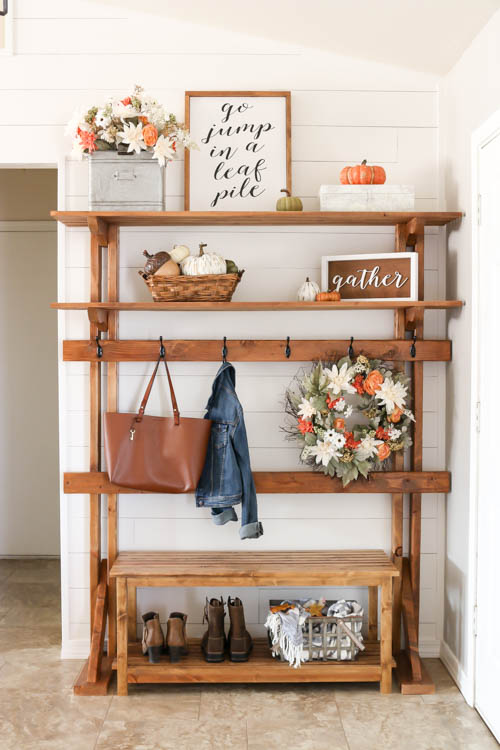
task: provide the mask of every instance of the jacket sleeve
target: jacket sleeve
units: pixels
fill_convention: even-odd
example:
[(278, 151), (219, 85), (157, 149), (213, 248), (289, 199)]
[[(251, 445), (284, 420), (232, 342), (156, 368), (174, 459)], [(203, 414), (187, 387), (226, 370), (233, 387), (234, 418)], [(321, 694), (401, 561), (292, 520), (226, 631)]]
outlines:
[(246, 431), (243, 414), (244, 413), (240, 412), (238, 421), (233, 434), (233, 446), (241, 476), (242, 484), (241, 527), (239, 533), (241, 539), (254, 538), (260, 537), (263, 533), (263, 528), (258, 519), (258, 512), (256, 491), (251, 469), (249, 451)]

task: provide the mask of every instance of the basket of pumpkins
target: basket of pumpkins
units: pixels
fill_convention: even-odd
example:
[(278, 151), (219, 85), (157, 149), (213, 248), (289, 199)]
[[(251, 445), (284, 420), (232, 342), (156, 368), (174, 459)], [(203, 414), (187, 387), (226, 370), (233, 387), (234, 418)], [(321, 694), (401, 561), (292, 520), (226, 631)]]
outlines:
[(139, 272), (152, 294), (154, 301), (215, 301), (219, 302), (230, 301), (244, 272), (238, 269), (233, 261), (224, 259), (221, 255), (205, 251), (207, 244), (203, 243), (199, 245), (199, 255), (192, 256), (189, 249), (186, 245), (176, 245), (171, 252), (162, 251), (152, 255), (145, 249), (143, 253), (147, 259), (143, 270)]

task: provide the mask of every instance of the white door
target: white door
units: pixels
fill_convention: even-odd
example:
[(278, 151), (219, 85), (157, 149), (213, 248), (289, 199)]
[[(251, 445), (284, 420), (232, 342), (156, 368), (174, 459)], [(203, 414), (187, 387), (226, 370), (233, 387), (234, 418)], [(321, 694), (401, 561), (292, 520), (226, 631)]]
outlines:
[(500, 517), (499, 460), (500, 396), (498, 389), (500, 366), (500, 131), (480, 147), (478, 171), (480, 200), (479, 225), (479, 377), (479, 398), (478, 517), (476, 680), (476, 708), (495, 735), (500, 741), (500, 689), (498, 679), (500, 672)]

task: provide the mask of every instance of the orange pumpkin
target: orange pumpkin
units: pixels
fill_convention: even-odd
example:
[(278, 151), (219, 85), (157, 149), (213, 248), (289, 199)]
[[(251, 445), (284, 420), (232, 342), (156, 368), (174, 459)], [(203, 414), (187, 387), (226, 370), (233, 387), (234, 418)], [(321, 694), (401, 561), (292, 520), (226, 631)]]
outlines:
[(380, 166), (368, 166), (366, 160), (363, 160), (361, 164), (351, 167), (344, 167), (340, 174), (340, 180), (341, 184), (383, 184), (386, 180), (386, 174), (384, 169)]
[(335, 291), (328, 292), (321, 292), (316, 295), (316, 301), (321, 302), (329, 301), (330, 302), (335, 302), (340, 301), (341, 297), (340, 293)]

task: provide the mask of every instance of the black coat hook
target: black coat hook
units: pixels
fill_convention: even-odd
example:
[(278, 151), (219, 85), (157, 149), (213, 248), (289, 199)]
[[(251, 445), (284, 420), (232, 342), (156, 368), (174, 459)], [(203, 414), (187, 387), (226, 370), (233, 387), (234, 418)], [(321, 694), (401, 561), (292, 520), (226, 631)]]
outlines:
[(354, 337), (351, 336), (350, 340), (350, 344), (348, 350), (348, 355), (351, 360), (354, 359), (354, 354), (353, 345)]
[(225, 363), (227, 362), (227, 356), (228, 352), (227, 345), (227, 340), (225, 336), (224, 337), (223, 341), (222, 354), (222, 362)]
[(416, 333), (414, 330), (412, 340), (412, 344), (410, 350), (410, 354), (412, 358), (416, 358), (416, 342), (417, 338)]
[(286, 358), (290, 358), (291, 354), (290, 341), (290, 337), (288, 336), (286, 341), (285, 354)]
[(103, 350), (100, 343), (99, 333), (96, 337), (96, 344), (97, 350), (96, 355), (97, 353), (97, 358), (102, 358), (103, 354)]
[(165, 358), (165, 349), (162, 336), (159, 337), (160, 345), (159, 357), (163, 359)]

